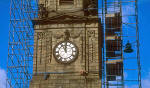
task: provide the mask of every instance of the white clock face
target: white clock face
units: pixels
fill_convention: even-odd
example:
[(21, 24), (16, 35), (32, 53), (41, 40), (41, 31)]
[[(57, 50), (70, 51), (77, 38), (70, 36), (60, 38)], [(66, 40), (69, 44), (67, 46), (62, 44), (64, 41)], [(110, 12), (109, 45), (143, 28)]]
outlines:
[(77, 57), (78, 51), (76, 45), (69, 41), (64, 41), (60, 43), (55, 46), (54, 51), (54, 55), (57, 61), (61, 63), (70, 63), (74, 61)]

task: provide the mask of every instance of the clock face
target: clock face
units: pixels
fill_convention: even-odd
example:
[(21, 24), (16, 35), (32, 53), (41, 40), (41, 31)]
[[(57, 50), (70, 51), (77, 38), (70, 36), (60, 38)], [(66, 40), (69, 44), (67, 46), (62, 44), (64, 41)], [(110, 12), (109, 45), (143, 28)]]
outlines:
[(78, 55), (78, 50), (75, 44), (69, 41), (65, 41), (58, 43), (54, 48), (54, 56), (56, 60), (57, 61), (64, 64), (73, 62), (73, 60), (74, 62)]

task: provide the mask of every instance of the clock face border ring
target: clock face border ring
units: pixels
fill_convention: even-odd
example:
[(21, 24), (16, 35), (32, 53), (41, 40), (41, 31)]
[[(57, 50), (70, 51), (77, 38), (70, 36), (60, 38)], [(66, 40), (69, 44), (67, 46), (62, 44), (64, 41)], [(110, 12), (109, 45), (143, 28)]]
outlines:
[[(55, 59), (56, 62), (63, 64), (70, 64), (76, 61), (78, 57), (79, 51), (78, 47), (77, 46), (74, 42), (67, 40), (69, 41), (63, 41), (59, 42), (54, 46), (53, 51), (53, 55)], [(59, 45), (65, 42), (68, 42), (72, 44), (73, 44), (76, 49), (76, 54), (74, 58), (73, 59), (73, 60), (67, 61), (61, 62), (63, 61), (59, 61), (55, 53), (56, 53), (56, 49), (58, 46)]]

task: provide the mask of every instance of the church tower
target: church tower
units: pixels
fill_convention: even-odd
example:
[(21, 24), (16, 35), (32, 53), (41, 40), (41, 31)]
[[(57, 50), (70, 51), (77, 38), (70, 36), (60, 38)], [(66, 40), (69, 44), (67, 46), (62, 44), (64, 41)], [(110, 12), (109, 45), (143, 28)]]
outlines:
[(98, 18), (98, 0), (39, 0), (38, 4), (39, 4), (38, 12), (38, 16), (37, 18), (33, 20), (34, 28), (34, 47), (33, 70), (33, 77), (30, 83), (30, 88), (101, 88), (101, 68), (102, 58), (103, 38), (102, 40), (103, 35), (100, 20), (100, 18)]

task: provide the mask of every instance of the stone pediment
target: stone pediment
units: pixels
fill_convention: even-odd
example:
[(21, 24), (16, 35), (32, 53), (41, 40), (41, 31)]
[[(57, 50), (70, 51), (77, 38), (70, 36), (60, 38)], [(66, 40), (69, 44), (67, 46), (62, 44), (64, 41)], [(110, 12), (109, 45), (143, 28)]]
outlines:
[(86, 16), (82, 16), (70, 15), (65, 14), (63, 15), (59, 15), (46, 18), (36, 18), (32, 21), (34, 25), (35, 23), (35, 25), (38, 24), (49, 24), (62, 23), (75, 23), (79, 22), (82, 23), (80, 22), (94, 21), (98, 21), (96, 19), (98, 18), (94, 18), (90, 19), (92, 18), (87, 18)]
[(48, 19), (53, 20), (74, 20), (81, 19), (79, 20), (83, 19), (82, 20), (86, 18), (82, 16), (70, 15), (59, 15), (57, 16), (51, 17)]

